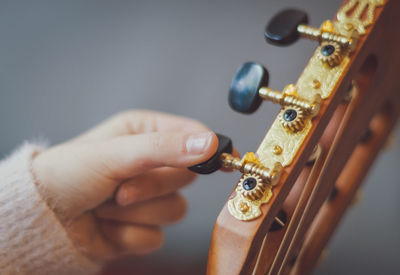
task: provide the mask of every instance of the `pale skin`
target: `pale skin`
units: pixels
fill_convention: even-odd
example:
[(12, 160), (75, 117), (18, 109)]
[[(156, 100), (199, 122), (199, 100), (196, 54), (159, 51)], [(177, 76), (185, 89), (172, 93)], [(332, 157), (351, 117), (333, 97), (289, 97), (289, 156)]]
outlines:
[(127, 111), (113, 117), (76, 138), (38, 153), (33, 160), (33, 172), (37, 181), (38, 189), (65, 227), (72, 240), (93, 260), (104, 260), (117, 257), (122, 254), (140, 254), (152, 252), (161, 246), (164, 238), (161, 226), (173, 223), (181, 219), (186, 211), (186, 202), (177, 190), (195, 180), (195, 175), (186, 168), (202, 162), (213, 156), (219, 144), (215, 134), (203, 124), (191, 119), (160, 113), (145, 111)]

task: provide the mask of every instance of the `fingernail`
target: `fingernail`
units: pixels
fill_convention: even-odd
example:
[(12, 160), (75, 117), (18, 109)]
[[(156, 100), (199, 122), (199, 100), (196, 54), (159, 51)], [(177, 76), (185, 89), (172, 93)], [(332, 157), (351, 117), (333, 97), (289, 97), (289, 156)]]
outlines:
[(212, 134), (211, 132), (202, 132), (204, 133), (200, 133), (189, 136), (189, 137), (186, 142), (186, 149), (189, 154), (197, 155), (203, 153), (210, 143), (211, 142)]

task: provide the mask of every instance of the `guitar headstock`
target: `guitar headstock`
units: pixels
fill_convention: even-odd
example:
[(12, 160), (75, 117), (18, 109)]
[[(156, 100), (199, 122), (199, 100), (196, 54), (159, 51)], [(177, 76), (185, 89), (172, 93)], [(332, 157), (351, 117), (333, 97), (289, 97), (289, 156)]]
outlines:
[[(281, 47), (302, 39), (310, 39), (316, 42), (317, 47), (295, 85), (290, 83), (280, 91), (268, 87), (269, 72), (259, 63), (248, 62), (240, 66), (233, 78), (229, 92), (229, 105), (236, 111), (249, 115), (261, 107), (264, 100), (281, 105), (281, 110), (256, 151), (247, 153), (241, 159), (221, 151), (216, 165), (241, 171), (242, 175), (216, 222), (211, 245), (207, 270), (209, 274), (280, 274), (289, 271), (296, 273), (309, 272), (315, 263), (322, 244), (326, 243), (339, 219), (350, 202), (373, 160), (399, 115), (400, 97), (396, 91), (400, 84), (396, 71), (400, 64), (400, 54), (396, 52), (400, 42), (400, 37), (394, 34), (391, 26), (400, 24), (396, 14), (400, 9), (400, 2), (393, 0), (350, 0), (344, 2), (333, 20), (327, 20), (317, 28), (308, 25), (308, 17), (305, 12), (291, 9), (279, 13), (268, 22), (264, 34), (267, 42)], [(373, 131), (373, 139), (361, 142), (364, 132)], [(329, 224), (329, 228), (317, 226), (322, 223)]]

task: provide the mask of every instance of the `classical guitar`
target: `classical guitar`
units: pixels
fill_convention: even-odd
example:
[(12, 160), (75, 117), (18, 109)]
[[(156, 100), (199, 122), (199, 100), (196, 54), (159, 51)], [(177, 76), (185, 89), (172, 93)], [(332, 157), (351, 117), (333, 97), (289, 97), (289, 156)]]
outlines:
[(256, 151), (247, 153), (241, 159), (232, 155), (232, 143), (229, 138), (219, 135), (220, 142), (217, 153), (210, 160), (189, 169), (204, 174), (211, 173), (223, 167), (238, 170), (242, 175), (217, 218), (211, 241), (207, 270), (207, 274), (306, 274), (311, 272), (344, 213), (353, 200), (365, 176), (392, 130), (400, 113), (400, 52), (400, 36), (395, 26), (400, 26), (400, 0), (348, 0), (343, 3), (333, 20), (327, 20), (319, 28), (309, 27), (307, 14), (299, 10), (289, 9), (276, 14), (266, 26), (265, 35), (267, 42), (280, 46), (288, 45), (301, 38), (314, 40), (318, 46), (295, 84), (288, 84), (281, 92), (268, 88), (268, 72), (260, 63), (248, 62), (240, 66), (233, 78), (229, 92), (229, 104), (236, 111), (243, 113), (254, 113), (265, 100), (281, 105), (281, 110)]

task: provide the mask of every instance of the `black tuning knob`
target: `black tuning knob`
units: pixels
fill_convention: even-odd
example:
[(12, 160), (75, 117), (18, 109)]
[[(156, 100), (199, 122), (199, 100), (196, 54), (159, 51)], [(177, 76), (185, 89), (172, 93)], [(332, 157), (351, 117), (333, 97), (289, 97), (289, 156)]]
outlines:
[(308, 17), (306, 13), (302, 11), (294, 9), (288, 9), (280, 12), (273, 17), (267, 25), (265, 29), (265, 37), (268, 42), (280, 46), (284, 46), (289, 45), (295, 42), (299, 39), (300, 35), (298, 31), (297, 32), (297, 27), (300, 25), (308, 24)]
[(268, 71), (260, 64), (251, 62), (247, 62), (242, 65), (238, 70), (235, 75), (233, 79), (230, 87), (228, 100), (231, 108), (236, 111), (247, 114), (255, 112), (261, 104), (262, 100), (258, 93), (260, 88), (268, 85), (269, 77)]
[(219, 142), (217, 151), (216, 152), (210, 159), (202, 163), (189, 167), (188, 169), (194, 172), (201, 174), (210, 174), (218, 170), (222, 167), (221, 155), (224, 153), (228, 153), (231, 154), (233, 149), (231, 139), (225, 136), (220, 134), (216, 134)]

